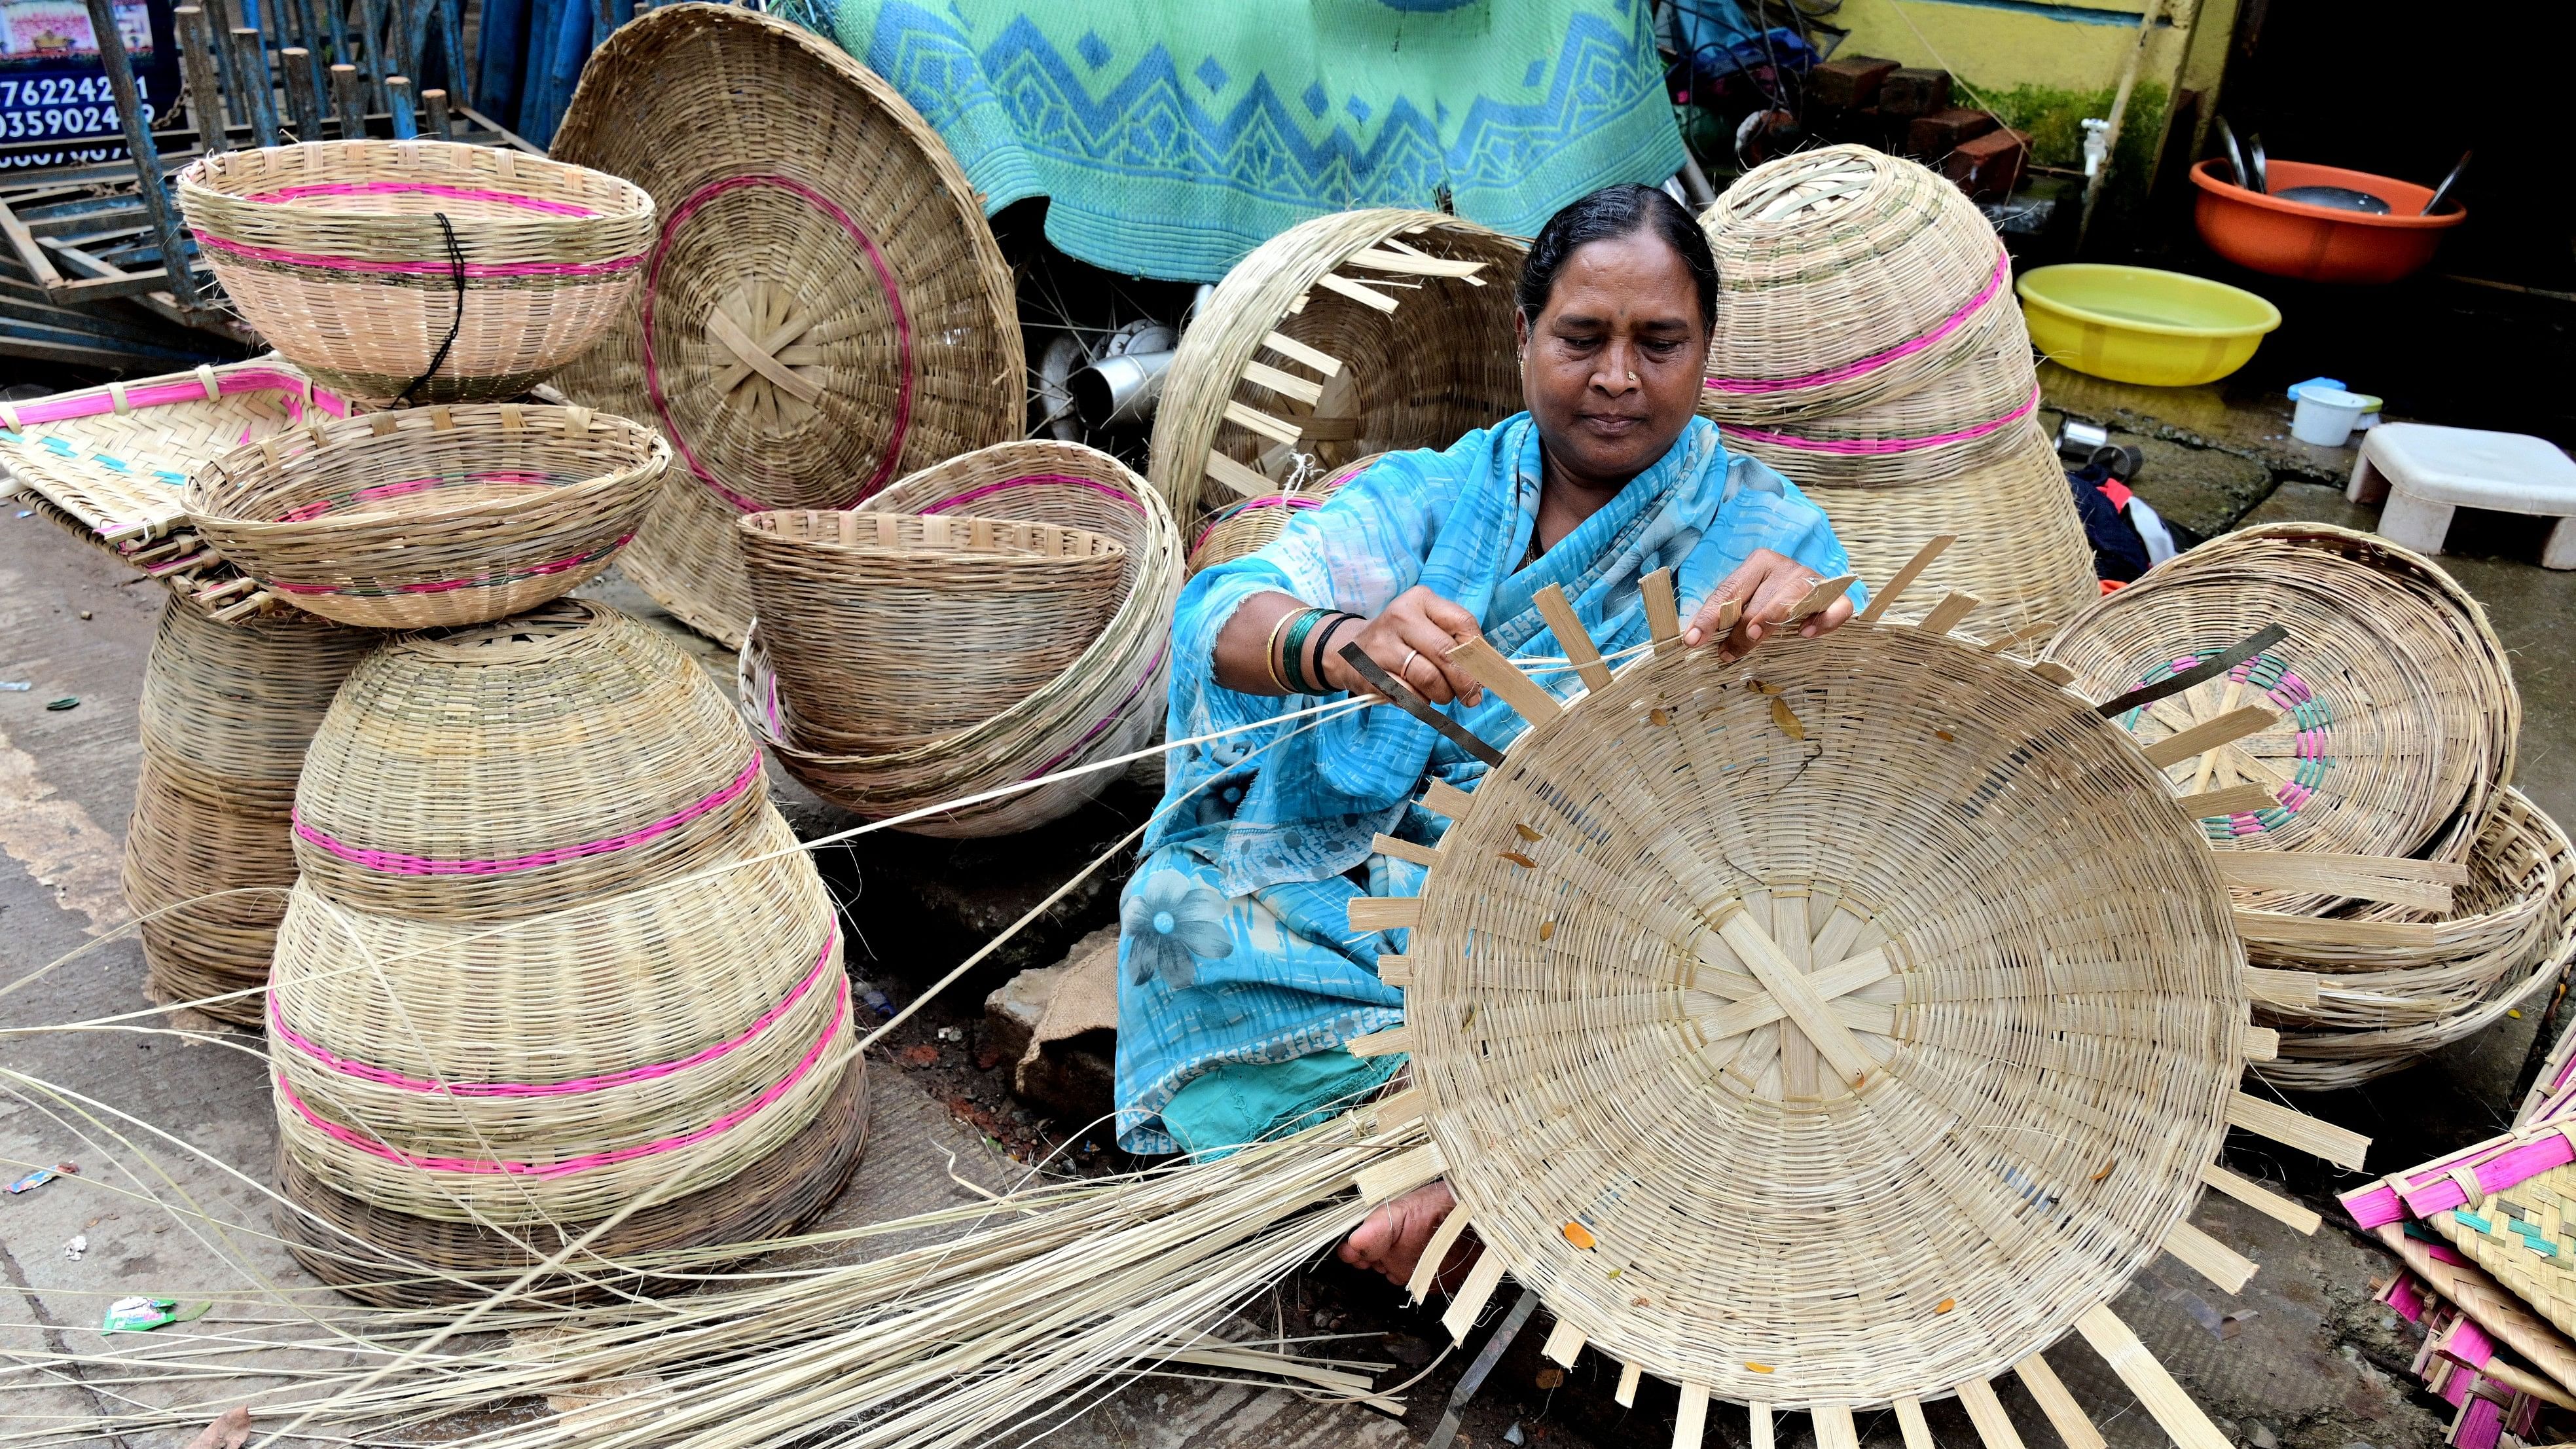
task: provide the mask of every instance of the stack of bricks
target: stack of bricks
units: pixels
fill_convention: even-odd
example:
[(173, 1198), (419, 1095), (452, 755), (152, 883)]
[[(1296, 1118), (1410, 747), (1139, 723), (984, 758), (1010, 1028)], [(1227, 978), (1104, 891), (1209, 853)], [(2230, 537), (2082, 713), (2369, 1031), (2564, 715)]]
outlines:
[(1836, 58), (1808, 72), (1806, 87), (1806, 128), (1826, 140), (1855, 142), (1907, 155), (1936, 168), (1975, 199), (2004, 199), (2019, 185), (2028, 160), (2028, 137), (2001, 125), (1990, 112), (1952, 105), (1953, 81), (1946, 69), (1904, 67), (1890, 59), (1857, 55)]

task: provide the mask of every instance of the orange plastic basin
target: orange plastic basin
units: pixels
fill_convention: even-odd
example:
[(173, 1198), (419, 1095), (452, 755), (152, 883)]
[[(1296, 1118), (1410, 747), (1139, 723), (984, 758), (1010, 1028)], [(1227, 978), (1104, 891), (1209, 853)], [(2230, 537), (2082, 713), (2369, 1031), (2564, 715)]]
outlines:
[(2389, 215), (2371, 215), (2322, 207), (2250, 191), (2217, 174), (2221, 161), (2215, 158), (2196, 164), (2189, 174), (2198, 191), (2195, 222), (2202, 238), (2216, 253), (2239, 265), (2268, 274), (2314, 282), (2373, 284), (2394, 282), (2429, 263), (2445, 231), (2466, 221), (2466, 211), (2453, 202), (2434, 217), (2416, 215), (2433, 194), (2430, 188), (2374, 174), (2277, 159), (2267, 166), (2267, 179), (2274, 192), (2307, 185), (2340, 186), (2376, 195), (2390, 203)]

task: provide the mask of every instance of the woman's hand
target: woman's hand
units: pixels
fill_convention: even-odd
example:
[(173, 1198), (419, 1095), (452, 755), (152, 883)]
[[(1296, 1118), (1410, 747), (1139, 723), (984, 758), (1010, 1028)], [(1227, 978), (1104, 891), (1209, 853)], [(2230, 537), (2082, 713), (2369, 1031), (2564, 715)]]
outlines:
[[(1768, 549), (1757, 549), (1714, 590), (1683, 633), (1686, 646), (1699, 647), (1715, 629), (1720, 607), (1730, 599), (1741, 603), (1742, 613), (1724, 651), (1731, 657), (1740, 656), (1776, 629), (1822, 576), (1789, 558)], [(1837, 628), (1851, 617), (1854, 608), (1847, 592), (1828, 607), (1802, 621), (1798, 631), (1802, 637), (1816, 638)]]
[[(1458, 698), (1471, 706), (1481, 703), (1483, 688), (1464, 670), (1448, 662), (1450, 648), (1481, 636), (1476, 617), (1459, 605), (1417, 585), (1396, 598), (1387, 608), (1353, 635), (1347, 632), (1336, 637), (1336, 649), (1355, 641), (1373, 661), (1437, 706)], [(1338, 653), (1320, 661), (1323, 679), (1332, 688), (1361, 694), (1374, 693), (1373, 689)]]

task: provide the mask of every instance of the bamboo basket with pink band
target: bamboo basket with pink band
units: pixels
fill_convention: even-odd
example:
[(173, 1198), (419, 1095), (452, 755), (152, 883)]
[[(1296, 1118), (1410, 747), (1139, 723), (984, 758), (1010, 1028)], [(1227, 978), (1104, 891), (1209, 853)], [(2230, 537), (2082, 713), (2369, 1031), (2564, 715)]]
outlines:
[(676, 463), (623, 571), (691, 628), (739, 647), (754, 611), (735, 521), (763, 509), (842, 509), (937, 461), (1020, 436), (1025, 415), (1025, 363), (1011, 274), (964, 174), (937, 134), (891, 86), (839, 49), (799, 27), (742, 9), (690, 4), (654, 10), (621, 27), (591, 56), (552, 149), (557, 157), (627, 178), (657, 200), (662, 218), (645, 245), (639, 290), (601, 346), (557, 377), (567, 396), (652, 425), (671, 441)]
[(1322, 506), (1346, 483), (1364, 472), (1387, 454), (1373, 453), (1332, 470), (1319, 483), (1241, 500), (1217, 511), (1197, 529), (1187, 563), (1187, 573), (1192, 576), (1207, 567), (1258, 551), (1279, 537), (1298, 514)]
[[(874, 755), (831, 755), (807, 748), (792, 734), (770, 659), (765, 623), (747, 640), (741, 655), (739, 696), (745, 719), (786, 769), (831, 803), (873, 819), (887, 818), (1138, 750), (1162, 723), (1172, 613), (1181, 583), (1180, 538), (1169, 513), (1150, 486), (1106, 454), (1076, 444), (1028, 440), (980, 450), (911, 476), (864, 504), (860, 512), (1021, 520), (1078, 529), (1114, 540), (1125, 550), (1118, 606), (1070, 665), (1010, 707), (942, 740)], [(1119, 772), (1101, 770), (903, 825), (913, 833), (964, 838), (1012, 833), (1059, 818), (1099, 793)]]
[(622, 311), (639, 280), (655, 217), (650, 195), (612, 176), (511, 150), (431, 141), (346, 140), (234, 151), (201, 158), (177, 177), (179, 204), (204, 258), (241, 314), (274, 347), (342, 395), (374, 402), (448, 402), (506, 399), (523, 393), (596, 342)]
[[(267, 982), (276, 929), (297, 873), (289, 821), (295, 785), (309, 741), (342, 681), (381, 638), (295, 610), (221, 623), (192, 601), (175, 593), (164, 605), (136, 707), (144, 759), (123, 853), (122, 879), (129, 906), (140, 916), (147, 994), (160, 1001), (197, 1001), (256, 989)], [(207, 1001), (199, 1008), (226, 1021), (255, 1026), (261, 1017), (258, 997)]]
[(1855, 145), (1835, 145), (1783, 157), (1747, 172), (1700, 218), (1717, 262), (1721, 291), (1700, 408), (1722, 425), (1775, 426), (1886, 403), (1915, 391), (1990, 344), (2000, 330), (2021, 331), (2006, 253), (1988, 221), (1956, 186), (1920, 165)]
[(2032, 354), (2023, 325), (2017, 319), (1994, 330), (1987, 344), (1912, 393), (1885, 402), (1827, 414), (1787, 425), (1722, 424), (1721, 435), (1727, 448), (1761, 459), (1804, 487), (1901, 487), (1965, 477), (2024, 447), (2041, 398)]
[(467, 624), (508, 616), (568, 592), (604, 570), (638, 530), (669, 462), (668, 444), (637, 424), (582, 408), (501, 403), (382, 412), (277, 434), (234, 450), (200, 469), (187, 490), (192, 525), (226, 560), (296, 606), (347, 623), (392, 629)]

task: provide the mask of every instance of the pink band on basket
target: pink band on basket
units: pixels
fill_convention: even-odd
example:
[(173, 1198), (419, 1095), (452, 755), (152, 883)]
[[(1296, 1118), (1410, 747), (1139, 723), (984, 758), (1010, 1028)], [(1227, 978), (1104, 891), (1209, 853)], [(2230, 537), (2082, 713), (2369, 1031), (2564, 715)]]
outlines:
[(920, 510), (923, 515), (942, 514), (998, 493), (1035, 485), (1059, 485), (1079, 487), (1113, 499), (1132, 512), (1143, 514), (1146, 510), (1134, 497), (1124, 491), (1094, 479), (1059, 474), (1031, 474), (1000, 480), (979, 486)]
[(292, 816), (294, 835), (336, 857), (368, 868), (406, 875), (494, 875), (535, 868), (630, 847), (664, 835), (739, 798), (760, 777), (761, 757), (757, 751), (730, 783), (677, 812), (620, 835), (498, 861), (465, 860), (443, 861), (405, 854), (365, 849), (348, 845), (303, 821), (298, 810)]
[(1704, 388), (1725, 393), (1757, 394), (1824, 385), (1863, 375), (1930, 347), (1960, 328), (1999, 293), (2010, 278), (2009, 254), (1999, 255), (1992, 278), (1970, 301), (1925, 334), (1893, 348), (1832, 370), (1781, 380), (1706, 378)]
[(507, 471), (463, 475), (456, 478), (434, 476), (366, 487), (347, 494), (322, 499), (291, 509), (274, 520), (280, 522), (300, 522), (324, 515), (343, 505), (428, 491), (453, 483), (495, 483), (532, 486), (545, 485), (551, 481), (548, 475), (518, 471)]
[[(359, 273), (452, 276), (455, 265), (449, 260), (391, 262), (251, 246), (198, 232), (200, 245), (256, 261)], [(463, 268), (466, 277), (573, 276), (607, 275), (631, 269), (646, 260), (641, 254), (583, 263), (528, 262), (512, 263), (466, 263)]]
[(2468, 1195), (2452, 1173), (2465, 1171), (2473, 1176), (2483, 1194), (2498, 1193), (2540, 1174), (2576, 1162), (2576, 1146), (2567, 1134), (2553, 1127), (2544, 1135), (2524, 1140), (2509, 1136), (2488, 1141), (2338, 1196), (2360, 1227), (2375, 1228), (2409, 1217), (2424, 1218), (2468, 1204)]
[(1225, 522), (1263, 508), (1282, 507), (1293, 509), (1312, 509), (1320, 506), (1323, 500), (1307, 495), (1268, 495), (1247, 500), (1206, 525), (1193, 540), (1192, 551), (1204, 546), (1210, 534)]
[(745, 1046), (786, 1016), (817, 982), (829, 966), (837, 938), (837, 923), (827, 928), (827, 938), (815, 964), (790, 992), (739, 1035), (678, 1060), (554, 1083), (446, 1083), (412, 1077), (339, 1056), (295, 1032), (284, 1020), (277, 992), (270, 992), (268, 1012), (272, 1034), (332, 1071), (383, 1085), (432, 1094), (465, 1097), (499, 1097), (575, 1095), (660, 1078), (718, 1059)]
[(1721, 436), (1730, 435), (1795, 450), (1836, 455), (1883, 455), (1917, 451), (1986, 437), (2032, 415), (2040, 404), (2040, 392), (2035, 384), (2028, 401), (1999, 418), (1964, 429), (1940, 434), (1888, 440), (1822, 440), (1737, 425), (1721, 425)]
[(724, 178), (704, 186), (684, 200), (667, 219), (650, 254), (641, 307), (642, 361), (647, 394), (668, 438), (693, 475), (740, 511), (756, 513), (771, 506), (731, 489), (698, 459), (671, 411), (662, 384), (653, 329), (659, 277), (680, 229), (700, 210), (725, 193), (748, 187), (773, 187), (797, 196), (838, 223), (860, 248), (876, 274), (894, 322), (898, 349), (898, 392), (888, 440), (876, 470), (842, 507), (849, 507), (871, 495), (892, 478), (908, 432), (915, 392), (911, 329), (896, 276), (872, 239), (846, 211), (814, 187), (782, 175), (753, 174)]
[[(334, 418), (348, 416), (348, 404), (335, 394), (285, 372), (266, 368), (243, 368), (216, 376), (216, 390), (219, 395), (274, 391), (284, 393), (290, 418), (300, 421), (307, 392), (313, 404)], [(94, 396), (66, 395), (23, 404), (13, 409), (22, 427), (107, 414), (117, 411), (113, 395), (101, 389)], [(194, 378), (124, 388), (128, 409), (208, 400), (204, 386)]]
[(616, 552), (634, 537), (632, 531), (603, 546), (581, 554), (535, 564), (523, 569), (471, 578), (408, 583), (385, 588), (365, 589), (344, 585), (303, 584), (272, 580), (265, 587), (292, 594), (373, 597), (440, 593), (471, 587), (481, 587), (517, 583), (585, 566)]
[(394, 181), (375, 181), (314, 184), (288, 187), (244, 196), (245, 201), (263, 204), (283, 204), (308, 197), (407, 194), (496, 203), (522, 209), (578, 218), (596, 218), (602, 213), (576, 204), (510, 192), (436, 184)]
[(690, 1132), (637, 1145), (544, 1164), (455, 1158), (413, 1157), (318, 1116), (292, 1089), (282, 1072), (274, 1076), (280, 1098), (307, 1122), (335, 1140), (380, 1159), (415, 1168), (484, 1175), (517, 1175), (551, 1178), (656, 1155), (702, 1142), (745, 1122), (794, 1088), (818, 1063), (832, 1041), (850, 990), (845, 976), (836, 983), (836, 1009), (817, 1038), (785, 1078), (760, 1092), (751, 1101)]

